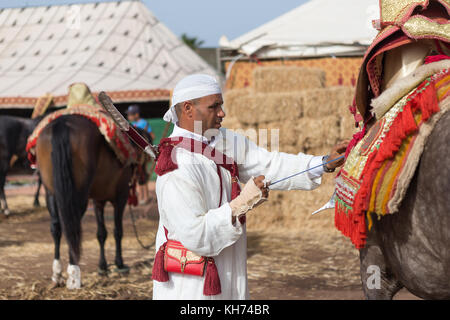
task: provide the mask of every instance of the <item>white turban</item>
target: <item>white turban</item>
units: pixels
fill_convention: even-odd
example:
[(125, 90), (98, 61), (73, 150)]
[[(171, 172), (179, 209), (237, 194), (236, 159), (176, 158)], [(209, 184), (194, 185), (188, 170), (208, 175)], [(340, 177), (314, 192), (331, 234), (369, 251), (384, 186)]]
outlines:
[(172, 99), (172, 103), (170, 108), (164, 115), (163, 119), (168, 122), (172, 122), (176, 124), (178, 120), (175, 109), (175, 105), (179, 103), (203, 97), (215, 94), (220, 94), (222, 93), (220, 85), (214, 77), (204, 74), (193, 74), (195, 75), (190, 75), (184, 78), (178, 82), (173, 91)]

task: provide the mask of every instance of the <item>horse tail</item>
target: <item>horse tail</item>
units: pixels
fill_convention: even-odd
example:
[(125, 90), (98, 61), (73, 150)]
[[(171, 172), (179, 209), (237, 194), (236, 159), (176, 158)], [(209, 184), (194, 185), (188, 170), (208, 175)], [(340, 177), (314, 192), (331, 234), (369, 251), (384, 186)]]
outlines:
[(51, 157), (53, 169), (53, 179), (54, 193), (58, 211), (59, 218), (70, 250), (70, 257), (76, 261), (71, 261), (71, 264), (78, 264), (81, 253), (81, 222), (82, 214), (80, 206), (80, 201), (79, 193), (76, 188), (73, 173), (72, 156), (70, 138), (70, 130), (67, 124), (67, 118), (63, 116), (53, 121), (51, 144), (52, 148)]

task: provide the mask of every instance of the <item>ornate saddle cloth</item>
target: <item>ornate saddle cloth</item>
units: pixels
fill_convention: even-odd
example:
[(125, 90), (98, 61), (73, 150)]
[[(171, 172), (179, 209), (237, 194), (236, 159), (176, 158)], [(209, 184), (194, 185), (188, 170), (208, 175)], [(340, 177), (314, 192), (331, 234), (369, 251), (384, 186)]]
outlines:
[(429, 124), (435, 122), (435, 117), (430, 120), (432, 116), (440, 111), (440, 103), (450, 95), (450, 69), (445, 69), (426, 79), (392, 106), (370, 129), (364, 137), (349, 153), (345, 164), (336, 179), (336, 188), (335, 225), (344, 235), (350, 238), (356, 248), (364, 248), (367, 230), (365, 218), (367, 213), (369, 231), (372, 223), (370, 213), (377, 213), (379, 216), (396, 212), (413, 176), (425, 143), (425, 138), (419, 135), (423, 133), (422, 127), (424, 123), (429, 136), (432, 129)]
[(51, 122), (61, 116), (66, 115), (80, 115), (90, 120), (97, 125), (100, 132), (123, 165), (127, 165), (137, 162), (137, 153), (127, 136), (118, 128), (114, 122), (103, 110), (98, 107), (86, 104), (81, 104), (59, 110), (50, 114), (43, 119), (38, 125), (28, 139), (26, 150), (27, 150), (29, 159), (31, 163), (35, 164), (35, 148), (38, 137), (44, 128)]

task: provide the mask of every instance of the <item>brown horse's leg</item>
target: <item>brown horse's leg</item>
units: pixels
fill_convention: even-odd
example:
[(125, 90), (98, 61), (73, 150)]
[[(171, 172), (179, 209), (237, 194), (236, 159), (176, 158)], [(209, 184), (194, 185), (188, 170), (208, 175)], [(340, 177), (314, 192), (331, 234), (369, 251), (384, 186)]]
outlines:
[(61, 225), (60, 223), (56, 205), (56, 201), (53, 195), (46, 189), (46, 202), (48, 210), (50, 214), (51, 220), (51, 227), (50, 225), (51, 232), (54, 242), (54, 257), (52, 269), (53, 273), (52, 276), (52, 280), (56, 286), (63, 285), (64, 281), (62, 277), (62, 266), (60, 260), (60, 243), (62, 234)]
[(39, 197), (40, 193), (41, 186), (42, 184), (42, 180), (39, 172), (37, 170), (38, 180), (38, 184), (37, 189), (35, 195), (34, 202), (33, 206), (36, 207), (40, 207)]
[(104, 246), (107, 236), (107, 231), (105, 226), (104, 215), (104, 211), (105, 201), (94, 201), (95, 212), (97, 223), (97, 237), (100, 247), (100, 256), (98, 270), (99, 275), (106, 275), (108, 267), (107, 266), (107, 262), (105, 256)]
[[(6, 176), (8, 168), (7, 169), (7, 164), (5, 164), (5, 167), (0, 167), (0, 213), (4, 213), (4, 214), (9, 216), (10, 212), (7, 205), (6, 198), (4, 190), (4, 188), (6, 180)], [(0, 158), (0, 166), (2, 166), (2, 162)]]
[(128, 188), (125, 188), (118, 196), (114, 204), (114, 221), (115, 225), (114, 234), (116, 246), (116, 252), (115, 263), (119, 272), (125, 272), (129, 270), (129, 267), (123, 264), (121, 243), (123, 234), (123, 213), (127, 202), (128, 196)]
[(368, 234), (367, 244), (364, 248), (360, 250), (360, 274), (365, 298), (369, 300), (391, 300), (393, 297), (403, 286), (391, 271), (385, 260), (384, 256), (380, 247), (377, 242), (375, 227)]

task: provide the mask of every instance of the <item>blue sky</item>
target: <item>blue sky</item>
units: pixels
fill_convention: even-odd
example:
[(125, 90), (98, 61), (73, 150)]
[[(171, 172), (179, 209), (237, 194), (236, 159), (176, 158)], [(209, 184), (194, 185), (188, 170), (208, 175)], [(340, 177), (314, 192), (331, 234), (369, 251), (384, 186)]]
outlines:
[[(179, 37), (184, 32), (191, 36), (195, 36), (205, 41), (204, 46), (217, 46), (219, 39), (222, 35), (226, 35), (230, 40), (251, 30), (308, 1), (306, 0), (284, 0), (280, 1), (270, 0), (144, 0), (145, 5), (165, 24)], [(16, 7), (79, 3), (98, 2), (94, 0), (58, 0), (54, 1), (42, 0), (0, 0), (0, 7)]]

